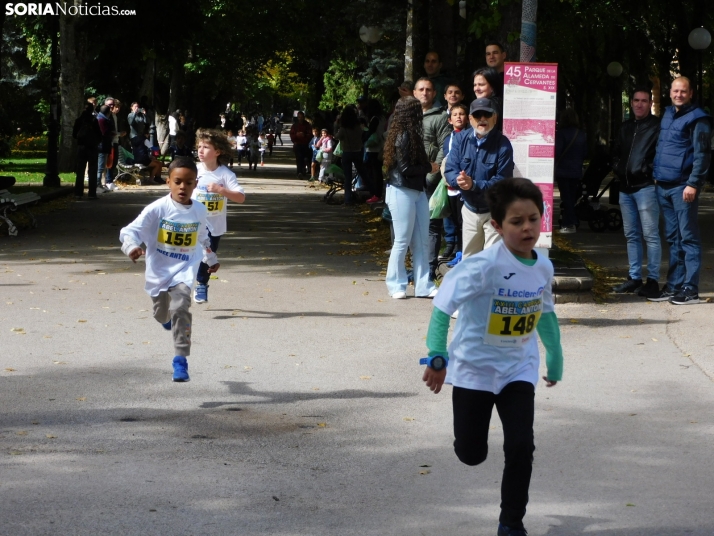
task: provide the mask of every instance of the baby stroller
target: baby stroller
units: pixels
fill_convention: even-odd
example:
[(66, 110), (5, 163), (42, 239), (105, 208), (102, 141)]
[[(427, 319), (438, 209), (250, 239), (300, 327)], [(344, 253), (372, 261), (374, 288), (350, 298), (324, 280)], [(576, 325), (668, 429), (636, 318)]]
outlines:
[(590, 162), (584, 174), (581, 182), (582, 190), (582, 195), (575, 205), (575, 213), (579, 220), (588, 222), (590, 229), (595, 232), (603, 232), (607, 230), (616, 231), (622, 229), (622, 215), (619, 208), (609, 208), (602, 206), (600, 200), (609, 189), (610, 193), (608, 201), (610, 205), (619, 205), (618, 197), (617, 178), (613, 175), (604, 187), (600, 190), (601, 185), (611, 172), (611, 167), (608, 155), (605, 149), (601, 147), (597, 151), (596, 155)]

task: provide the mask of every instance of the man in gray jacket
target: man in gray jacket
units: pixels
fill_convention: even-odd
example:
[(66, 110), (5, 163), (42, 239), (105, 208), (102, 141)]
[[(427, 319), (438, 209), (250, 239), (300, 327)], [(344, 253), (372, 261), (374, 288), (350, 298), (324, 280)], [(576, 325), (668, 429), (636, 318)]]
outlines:
[[(443, 145), (445, 140), (451, 132), (451, 126), (444, 108), (435, 104), (436, 92), (433, 82), (427, 76), (417, 80), (413, 93), (422, 105), (424, 133), (424, 143), (426, 152), (432, 167), (432, 172), (427, 175), (427, 195), (430, 197), (441, 179), (440, 167), (444, 157), (443, 152)], [(443, 225), (442, 219), (431, 219), (429, 229), (429, 235), (430, 239), (429, 252), (430, 278), (435, 280)]]

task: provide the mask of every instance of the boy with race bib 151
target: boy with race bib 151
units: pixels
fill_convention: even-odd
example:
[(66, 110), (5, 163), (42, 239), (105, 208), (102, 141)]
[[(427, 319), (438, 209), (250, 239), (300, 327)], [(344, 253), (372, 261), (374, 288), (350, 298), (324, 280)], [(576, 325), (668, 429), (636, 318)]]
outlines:
[[(533, 427), (535, 386), (538, 381), (540, 359), (536, 335), (536, 329), (546, 349), (547, 374), (543, 378), (550, 388), (562, 378), (562, 352), (558, 322), (554, 309), (551, 286), (554, 268), (548, 259), (536, 253), (534, 248), (540, 234), (543, 209), (543, 199), (540, 189), (527, 178), (502, 179), (488, 190), (488, 197), (493, 226), (503, 239), (493, 246), (463, 260), (445, 276), (437, 294), (427, 336), (428, 357), (421, 360), (427, 367), (422, 378), (434, 393), (438, 393), (445, 382), (453, 385), (454, 449), (459, 460), (472, 467), (486, 460), (490, 419), (494, 404), (503, 425), (505, 464), (502, 482), (498, 536), (525, 536), (523, 518), (526, 512), (534, 449)], [(447, 339), (450, 317), (457, 309), (459, 313), (452, 341), (447, 351)]]
[(197, 170), (194, 161), (187, 157), (178, 157), (170, 163), (168, 183), (171, 194), (161, 198), (147, 206), (135, 220), (120, 231), (123, 252), (136, 262), (142, 255), (146, 255), (145, 289), (153, 301), (153, 316), (167, 330), (172, 331), (175, 351), (173, 381), (180, 382), (189, 381), (187, 357), (190, 353), (191, 342), (192, 316), (189, 310), (191, 303), (191, 289), (201, 260), (207, 265), (209, 274), (218, 271), (219, 265), (215, 253), (211, 250), (207, 226), (207, 208), (200, 203), (193, 202), (191, 196), (197, 184)]
[[(198, 171), (198, 185), (193, 193), (192, 198), (204, 204), (208, 210), (208, 226), (211, 250), (215, 252), (218, 249), (220, 238), (227, 230), (227, 200), (242, 204), (245, 200), (244, 190), (238, 182), (235, 174), (226, 165), (230, 162), (232, 147), (226, 136), (221, 131), (206, 129), (196, 131), (197, 149), (200, 162), (197, 167)], [(196, 286), (194, 292), (194, 302), (199, 303), (204, 303), (208, 301), (208, 282), (210, 277), (207, 264), (203, 263), (199, 266)]]

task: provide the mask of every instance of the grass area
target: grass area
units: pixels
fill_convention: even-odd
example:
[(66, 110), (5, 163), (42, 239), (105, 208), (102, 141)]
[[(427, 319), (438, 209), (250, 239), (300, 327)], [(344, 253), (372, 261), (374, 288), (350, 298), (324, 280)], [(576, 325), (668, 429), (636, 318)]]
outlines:
[[(9, 157), (0, 162), (0, 175), (15, 177), (17, 185), (24, 184), (37, 184), (41, 185), (45, 174), (46, 158), (25, 158)], [(60, 173), (60, 178), (63, 184), (73, 184), (75, 179), (75, 173)], [(15, 191), (15, 186), (12, 191)]]

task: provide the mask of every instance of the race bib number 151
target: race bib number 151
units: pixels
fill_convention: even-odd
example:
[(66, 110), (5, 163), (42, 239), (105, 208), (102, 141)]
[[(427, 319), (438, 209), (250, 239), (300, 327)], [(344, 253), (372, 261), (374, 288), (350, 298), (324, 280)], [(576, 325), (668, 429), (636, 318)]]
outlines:
[(508, 347), (522, 346), (530, 340), (540, 317), (542, 310), (542, 298), (522, 299), (517, 299), (494, 296), (491, 300), (486, 334), (484, 338), (484, 343), (495, 346)]

